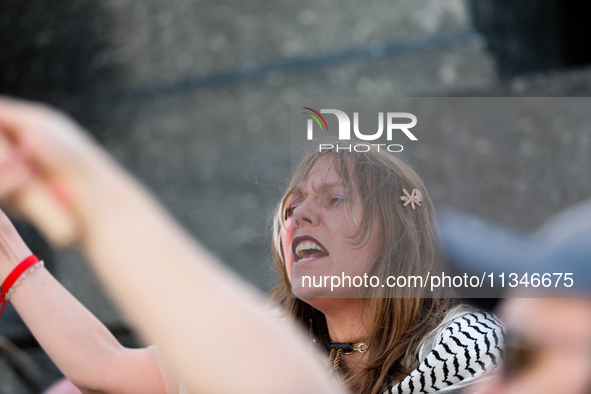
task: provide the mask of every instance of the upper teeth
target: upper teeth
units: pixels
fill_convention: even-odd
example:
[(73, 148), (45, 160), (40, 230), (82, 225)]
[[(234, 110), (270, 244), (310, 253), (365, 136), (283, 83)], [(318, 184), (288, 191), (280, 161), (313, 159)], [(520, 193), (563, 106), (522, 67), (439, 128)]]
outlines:
[(303, 251), (306, 250), (315, 249), (324, 253), (327, 253), (327, 251), (319, 245), (316, 243), (312, 241), (307, 240), (299, 243), (296, 248), (296, 255), (301, 259), (304, 255)]

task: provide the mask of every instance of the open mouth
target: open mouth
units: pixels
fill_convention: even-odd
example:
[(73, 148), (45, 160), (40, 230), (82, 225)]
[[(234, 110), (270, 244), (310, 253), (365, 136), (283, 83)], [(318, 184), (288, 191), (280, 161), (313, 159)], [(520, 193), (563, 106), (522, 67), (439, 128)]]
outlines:
[(310, 260), (330, 255), (328, 252), (315, 238), (308, 236), (301, 236), (293, 239), (292, 243), (292, 247), (293, 255), (295, 256), (294, 260), (297, 262), (301, 262)]

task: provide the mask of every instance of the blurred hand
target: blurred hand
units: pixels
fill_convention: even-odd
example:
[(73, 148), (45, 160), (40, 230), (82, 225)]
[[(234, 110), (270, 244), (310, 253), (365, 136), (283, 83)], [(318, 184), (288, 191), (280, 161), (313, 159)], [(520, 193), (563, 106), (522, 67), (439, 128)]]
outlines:
[(91, 152), (96, 151), (95, 146), (82, 129), (62, 113), (45, 105), (0, 97), (0, 131), (6, 140), (0, 150), (0, 199), (4, 198), (27, 184), (34, 177), (41, 177), (50, 181), (56, 177), (69, 177), (80, 171), (80, 167)]
[(72, 243), (75, 237), (75, 214), (72, 208), (72, 197), (80, 187), (94, 159), (101, 155), (100, 150), (83, 130), (66, 116), (58, 111), (44, 105), (0, 97), (0, 201), (35, 223), (39, 229), (55, 243), (62, 246)]

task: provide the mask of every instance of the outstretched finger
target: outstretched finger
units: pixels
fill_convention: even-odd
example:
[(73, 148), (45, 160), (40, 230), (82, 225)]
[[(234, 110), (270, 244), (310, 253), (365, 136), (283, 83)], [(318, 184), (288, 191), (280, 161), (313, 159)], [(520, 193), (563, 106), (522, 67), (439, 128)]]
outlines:
[(11, 134), (16, 130), (21, 128), (25, 125), (33, 125), (42, 123), (52, 116), (55, 117), (58, 112), (56, 110), (52, 110), (47, 106), (43, 104), (18, 99), (14, 99), (0, 95), (0, 125)]

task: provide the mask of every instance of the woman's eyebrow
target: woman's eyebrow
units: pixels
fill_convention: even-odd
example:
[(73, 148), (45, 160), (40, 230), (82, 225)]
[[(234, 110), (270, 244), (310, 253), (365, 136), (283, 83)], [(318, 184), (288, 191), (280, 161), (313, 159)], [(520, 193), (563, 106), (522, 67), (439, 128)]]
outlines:
[(344, 189), (345, 187), (345, 185), (343, 183), (339, 182), (333, 182), (331, 183), (324, 183), (321, 185), (320, 192), (321, 194), (327, 192), (327, 191), (331, 191), (335, 189), (340, 187)]
[[(345, 185), (341, 182), (331, 182), (327, 183), (322, 183), (319, 189), (312, 184), (312, 191), (320, 195), (321, 194), (332, 191), (334, 189), (341, 187), (345, 190)], [(307, 193), (304, 193), (299, 185), (292, 189), (290, 194), (290, 198), (293, 199), (298, 197), (307, 195)]]
[(295, 187), (294, 187), (289, 194), (289, 199), (291, 200), (296, 197), (302, 196), (303, 194), (301, 189), (299, 185)]

